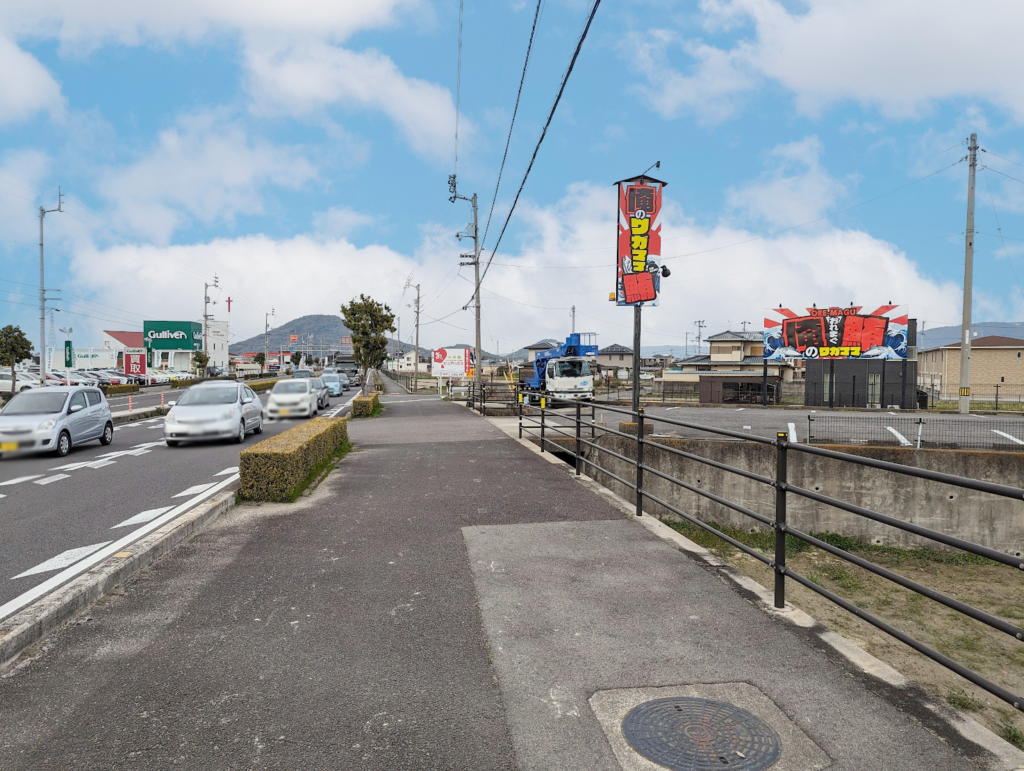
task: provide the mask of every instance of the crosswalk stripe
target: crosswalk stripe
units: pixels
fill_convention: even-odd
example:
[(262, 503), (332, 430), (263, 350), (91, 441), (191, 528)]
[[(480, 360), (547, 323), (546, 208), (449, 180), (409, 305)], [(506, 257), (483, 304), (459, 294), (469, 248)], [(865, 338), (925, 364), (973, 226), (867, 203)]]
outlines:
[(41, 479), (35, 481), (34, 484), (41, 485), (47, 485), (54, 482), (58, 481), (62, 479), (69, 478), (70, 475), (66, 474), (57, 474), (50, 477), (45, 478)]

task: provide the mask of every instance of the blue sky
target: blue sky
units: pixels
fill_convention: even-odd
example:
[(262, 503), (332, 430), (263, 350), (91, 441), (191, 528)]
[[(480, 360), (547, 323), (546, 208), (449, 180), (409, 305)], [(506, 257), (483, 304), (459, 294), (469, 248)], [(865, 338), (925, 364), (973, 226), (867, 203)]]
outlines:
[[(674, 274), (663, 283), (662, 305), (645, 314), (645, 344), (683, 346), (701, 318), (707, 334), (747, 322), (758, 328), (766, 307), (901, 302), (931, 327), (959, 322), (967, 184), (966, 137), (975, 130), (984, 149), (978, 174), (975, 320), (1015, 321), (1024, 316), (1024, 181), (1024, 110), (1017, 34), (1024, 10), (1013, 2), (986, 2), (986, 26), (965, 31), (962, 5), (949, 2), (718, 0), (627, 4), (603, 1), (484, 287), (484, 346), (504, 351), (568, 332), (570, 306), (577, 306), (578, 328), (598, 331), (601, 345), (630, 341), (631, 313), (606, 301), (613, 282), (614, 182), (659, 161), (667, 186), (663, 254)], [(407, 279), (423, 293), (422, 345), (471, 341), (470, 269), (459, 270), (457, 232), (472, 218), (467, 203), (447, 201), (455, 148), (457, 0), (187, 2), (152, 4), (50, 2), (0, 5), (0, 319), (38, 337), (38, 205), (54, 208), (58, 184), (67, 195), (66, 212), (46, 215), (47, 285), (63, 291), (56, 326), (74, 325), (77, 345), (98, 344), (101, 329), (141, 328), (143, 318), (198, 318), (203, 282), (219, 276), (215, 316), (224, 316), (229, 295), (234, 339), (262, 332), (265, 312), (274, 309), (277, 324), (307, 313), (331, 313), (360, 291), (390, 303), (401, 314), (403, 339), (413, 330)], [(482, 227), (491, 205), (536, 4), (533, 0), (465, 1), (460, 102), (459, 191), (479, 194)], [(590, 0), (545, 0), (487, 245), (493, 247), (591, 5)]]

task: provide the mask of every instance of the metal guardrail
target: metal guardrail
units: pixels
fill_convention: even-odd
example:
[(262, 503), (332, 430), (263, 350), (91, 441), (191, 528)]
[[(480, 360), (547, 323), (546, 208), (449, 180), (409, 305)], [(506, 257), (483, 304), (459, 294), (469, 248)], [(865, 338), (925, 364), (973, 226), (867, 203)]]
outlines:
[[(914, 638), (885, 621), (786, 566), (786, 538), (791, 536), (1021, 641), (1024, 635), (1023, 628), (883, 567), (788, 525), (787, 503), (790, 496), (798, 496), (1024, 571), (1024, 559), (854, 504), (791, 484), (788, 480), (788, 454), (797, 452), (995, 495), (1024, 502), (1024, 489), (848, 454), (829, 449), (791, 443), (788, 434), (781, 432), (773, 439), (659, 416), (657, 421), (697, 431), (713, 438), (726, 438), (775, 447), (775, 474), (768, 476), (737, 468), (646, 438), (646, 419), (642, 406), (638, 411), (601, 404), (601, 410), (620, 414), (637, 429), (635, 434), (597, 425), (593, 417), (586, 421), (582, 401), (541, 398), (536, 406), (524, 412), (522, 393), (517, 396), (520, 439), (525, 434), (539, 439), (541, 452), (555, 450), (574, 454), (576, 475), (586, 466), (597, 470), (634, 491), (635, 516), (642, 516), (644, 500), (652, 501), (763, 563), (774, 571), (774, 607), (784, 609), (787, 578), (822, 596), (1019, 710), (1024, 712), (1024, 699)], [(646, 462), (645, 449), (650, 447), (750, 479), (775, 490), (774, 515), (768, 516), (662, 471)], [(735, 539), (659, 497), (644, 486), (647, 473), (724, 506), (774, 530), (774, 555), (768, 556)], [(634, 458), (602, 446), (594, 437), (598, 432), (635, 440)], [(600, 455), (610, 456), (633, 466), (634, 480), (626, 479), (599, 464)], [(550, 438), (551, 434), (567, 439), (565, 446)], [(583, 438), (584, 428), (590, 428), (591, 440)], [(588, 458), (583, 447), (594, 451)]]
[(985, 418), (938, 418), (926, 416), (861, 416), (816, 414), (807, 417), (807, 435), (809, 443), (957, 449), (967, 449), (1024, 452), (1024, 418), (989, 419)]

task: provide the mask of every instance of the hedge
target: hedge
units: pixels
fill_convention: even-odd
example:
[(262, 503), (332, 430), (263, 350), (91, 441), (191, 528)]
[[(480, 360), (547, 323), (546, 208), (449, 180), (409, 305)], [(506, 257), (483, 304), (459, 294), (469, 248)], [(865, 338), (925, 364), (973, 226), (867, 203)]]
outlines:
[(374, 393), (369, 396), (358, 396), (353, 399), (352, 416), (356, 418), (368, 417), (372, 417), (380, 405), (379, 395)]
[(275, 384), (280, 381), (274, 380), (267, 380), (253, 383), (247, 383), (247, 386), (252, 390), (257, 393), (269, 390), (273, 388)]
[(140, 389), (139, 385), (135, 384), (123, 384), (121, 385), (100, 386), (100, 390), (107, 396), (129, 393), (137, 393)]
[(240, 480), (239, 497), (249, 500), (287, 502), (294, 500), (331, 459), (348, 445), (347, 417), (310, 420), (243, 450), (240, 454), (239, 468)]

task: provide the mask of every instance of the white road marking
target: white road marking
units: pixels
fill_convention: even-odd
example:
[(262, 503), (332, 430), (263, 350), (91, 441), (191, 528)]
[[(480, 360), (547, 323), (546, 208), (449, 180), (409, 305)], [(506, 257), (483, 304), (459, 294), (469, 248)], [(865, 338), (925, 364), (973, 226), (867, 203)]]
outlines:
[(737, 408), (736, 411), (742, 411), (746, 408)]
[(6, 494), (0, 494), (0, 499), (7, 497)]
[(116, 461), (111, 459), (105, 459), (87, 464), (87, 468), (98, 469), (107, 466), (116, 464)]
[(215, 476), (221, 476), (233, 474), (239, 471), (239, 467), (230, 467), (214, 475)]
[(48, 477), (35, 481), (34, 484), (41, 485), (47, 485), (54, 482), (65, 478), (69, 478), (70, 475), (66, 474), (57, 474), (50, 477)]
[(1007, 433), (1000, 431), (996, 430), (992, 430), (993, 432), (1018, 444), (1024, 445), (1024, 441), (1021, 440)]
[(152, 452), (152, 450), (146, 449), (132, 449), (113, 452), (97, 456), (98, 460), (106, 460), (128, 456), (138, 456)]
[(795, 423), (788, 423), (789, 435), (789, 441), (795, 443), (799, 443), (798, 437), (796, 432)]
[(174, 508), (116, 541), (95, 552), (79, 562), (53, 576), (15, 598), (0, 606), (0, 621), (6, 618), (67, 581), (84, 572), (101, 561), (163, 525), (238, 480), (237, 475), (227, 478), (210, 489), (190, 500), (183, 502)]
[(110, 543), (109, 541), (97, 544), (68, 550), (24, 572), (12, 577), (12, 580), (46, 572), (63, 569), (92, 554)]
[(908, 440), (899, 432), (894, 428), (890, 426), (886, 426), (887, 430), (895, 436), (899, 441), (902, 446), (912, 446), (912, 443)]
[(166, 446), (165, 441), (161, 440), (159, 441), (144, 443), (133, 446), (133, 449), (144, 449), (153, 447), (158, 446)]
[(3, 482), (0, 482), (0, 486), (7, 486), (17, 484), (22, 482), (29, 481), (42, 477), (44, 475), (38, 474), (40, 475), (33, 475), (22, 477), (17, 478)]
[(85, 461), (81, 462), (77, 462), (68, 464), (50, 469), (52, 471), (59, 471), (76, 470), (84, 467), (90, 465), (94, 461)]
[(890, 415), (891, 415), (895, 416), (896, 414), (895, 412), (891, 412), (891, 411), (887, 413)]
[(144, 511), (112, 527), (112, 529), (146, 523), (172, 509), (172, 505), (160, 508)]
[(665, 411), (670, 411), (680, 409), (680, 407), (668, 407), (670, 408), (666, 408)]
[(185, 497), (199, 494), (213, 487), (215, 483), (205, 483), (207, 484), (202, 484), (191, 487), (186, 490), (175, 495), (174, 498), (181, 497)]
[(159, 430), (164, 428), (164, 424), (160, 424), (160, 425), (147, 426), (148, 431), (149, 430)]

